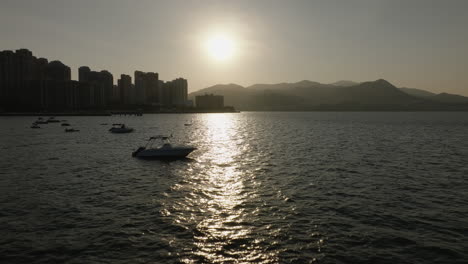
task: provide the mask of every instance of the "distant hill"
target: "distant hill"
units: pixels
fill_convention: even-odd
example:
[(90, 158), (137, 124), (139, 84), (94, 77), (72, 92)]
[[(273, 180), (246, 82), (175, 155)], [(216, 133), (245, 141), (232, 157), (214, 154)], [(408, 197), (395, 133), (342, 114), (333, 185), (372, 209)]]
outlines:
[(468, 97), (463, 97), (465, 96), (451, 94), (445, 93), (440, 93), (429, 98), (427, 99), (433, 100), (439, 102), (448, 103), (452, 103), (459, 104), (468, 103)]
[(331, 85), (345, 87), (352, 86), (360, 84), (358, 83), (353, 81), (345, 80), (341, 80), (334, 83), (331, 83)]
[(400, 90), (410, 95), (418, 97), (430, 97), (435, 95), (437, 94), (424, 90), (420, 89), (412, 88), (401, 87)]
[(246, 87), (250, 89), (261, 90), (282, 90), (294, 88), (307, 87), (322, 85), (321, 83), (304, 80), (299, 82), (293, 83), (289, 83), (269, 84), (255, 84), (248, 87)]
[(375, 81), (356, 83), (349, 81), (342, 81), (332, 84), (323, 84), (306, 80), (295, 83), (261, 84), (256, 84), (246, 88), (236, 84), (218, 85), (206, 88), (190, 94), (189, 98), (193, 99), (196, 95), (211, 94), (223, 95), (225, 99), (225, 104), (242, 110), (300, 111), (315, 110), (390, 110), (451, 110), (468, 109), (468, 98), (462, 96), (446, 94), (436, 95), (422, 90), (406, 88), (397, 88), (386, 80), (380, 79)]

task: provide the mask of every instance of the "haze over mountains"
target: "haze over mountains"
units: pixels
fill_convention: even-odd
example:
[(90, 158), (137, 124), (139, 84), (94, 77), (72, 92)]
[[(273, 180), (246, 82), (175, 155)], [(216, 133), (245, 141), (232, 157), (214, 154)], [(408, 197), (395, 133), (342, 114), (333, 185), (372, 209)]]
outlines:
[(386, 80), (380, 79), (379, 80), (359, 83), (351, 81), (340, 81), (330, 84), (324, 84), (305, 80), (294, 83), (262, 84), (257, 84), (246, 87), (235, 84), (218, 84), (189, 94), (189, 98), (193, 98), (197, 95), (210, 94), (223, 95), (225, 99), (225, 105), (233, 106), (239, 110), (290, 111), (325, 110), (356, 110), (361, 111), (370, 110), (393, 110), (397, 111), (410, 110), (452, 110), (468, 110), (468, 97), (444, 93), (436, 94), (423, 90), (411, 88), (397, 88)]

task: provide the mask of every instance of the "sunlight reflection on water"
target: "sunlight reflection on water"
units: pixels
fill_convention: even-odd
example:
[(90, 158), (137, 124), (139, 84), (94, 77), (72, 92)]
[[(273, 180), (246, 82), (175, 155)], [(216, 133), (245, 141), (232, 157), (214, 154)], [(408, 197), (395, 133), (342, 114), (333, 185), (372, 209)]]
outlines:
[(268, 254), (262, 255), (264, 251), (255, 241), (254, 226), (250, 224), (252, 217), (256, 212), (255, 208), (248, 208), (244, 205), (256, 197), (254, 189), (246, 187), (245, 181), (249, 179), (249, 171), (240, 167), (244, 152), (248, 151), (243, 143), (245, 135), (241, 128), (241, 124), (231, 114), (204, 115), (202, 121), (206, 132), (200, 139), (208, 146), (197, 158), (197, 162), (191, 164), (193, 173), (185, 175), (184, 184), (174, 189), (184, 190), (184, 194), (175, 201), (168, 201), (166, 210), (172, 215), (175, 224), (194, 229), (193, 242), (190, 257), (182, 257), (182, 261), (186, 263), (192, 263), (197, 260), (213, 263), (236, 262), (235, 263), (270, 262), (277, 258), (270, 250)]

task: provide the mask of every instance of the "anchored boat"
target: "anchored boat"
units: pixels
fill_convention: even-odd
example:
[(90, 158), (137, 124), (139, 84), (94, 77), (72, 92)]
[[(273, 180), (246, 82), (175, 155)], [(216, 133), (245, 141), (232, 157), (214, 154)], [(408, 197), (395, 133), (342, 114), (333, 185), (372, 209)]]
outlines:
[(113, 127), (108, 130), (112, 133), (129, 133), (134, 131), (134, 129), (126, 126), (125, 124), (113, 124)]
[[(166, 158), (184, 158), (197, 148), (190, 146), (173, 146), (168, 140), (173, 136), (163, 136), (159, 135), (159, 136), (150, 137), (146, 146), (140, 147), (135, 151), (132, 154), (133, 157), (143, 158), (152, 159), (150, 158), (156, 159), (161, 158), (159, 159)], [(154, 146), (155, 142), (160, 142), (159, 146)]]

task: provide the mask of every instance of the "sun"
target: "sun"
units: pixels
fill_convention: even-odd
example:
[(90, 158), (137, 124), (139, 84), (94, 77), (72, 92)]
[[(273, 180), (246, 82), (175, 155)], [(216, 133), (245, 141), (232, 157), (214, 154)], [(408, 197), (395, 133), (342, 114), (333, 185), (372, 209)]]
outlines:
[(210, 36), (206, 41), (205, 47), (209, 55), (214, 59), (218, 61), (226, 61), (232, 58), (235, 52), (235, 42), (232, 37), (225, 34), (218, 34)]

